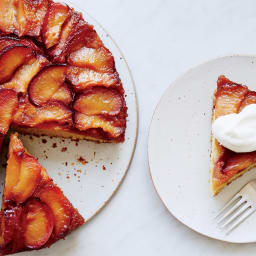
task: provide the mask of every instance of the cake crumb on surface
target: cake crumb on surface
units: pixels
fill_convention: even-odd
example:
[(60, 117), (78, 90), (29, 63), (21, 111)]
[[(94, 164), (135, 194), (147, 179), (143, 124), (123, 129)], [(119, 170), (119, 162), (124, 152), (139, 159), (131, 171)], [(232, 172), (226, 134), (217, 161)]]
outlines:
[(76, 160), (79, 162), (84, 165), (88, 163), (88, 161), (87, 161), (81, 156)]
[(67, 147), (63, 147), (61, 150), (61, 152), (66, 152), (67, 151)]

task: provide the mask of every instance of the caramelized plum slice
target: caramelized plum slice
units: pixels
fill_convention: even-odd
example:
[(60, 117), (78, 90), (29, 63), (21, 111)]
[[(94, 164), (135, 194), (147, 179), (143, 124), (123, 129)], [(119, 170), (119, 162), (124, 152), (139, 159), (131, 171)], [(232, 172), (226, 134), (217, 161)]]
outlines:
[(2, 85), (3, 88), (7, 88), (14, 89), (16, 92), (20, 92), (25, 93), (27, 90), (28, 86), (30, 82), (33, 78), (40, 70), (42, 68), (48, 64), (48, 60), (44, 57), (40, 55), (37, 55), (37, 56), (33, 58), (27, 63), (19, 68), (13, 76), (11, 81), (8, 82)]
[(36, 126), (42, 124), (46, 122), (55, 122), (61, 124), (72, 124), (72, 111), (66, 106), (61, 102), (54, 102), (50, 101), (42, 106), (43, 107), (36, 107), (30, 103), (28, 99), (25, 99), (24, 103), (20, 104), (20, 108), (18, 112), (14, 117), (14, 123), (18, 125), (22, 125), (31, 127)]
[(49, 102), (42, 107), (37, 110), (37, 116), (36, 121), (38, 124), (46, 122), (51, 122), (49, 121), (57, 122), (61, 124), (65, 124), (67, 123), (71, 124), (72, 122), (72, 111), (63, 104), (60, 102)]
[[(13, 187), (10, 190), (9, 196), (6, 196), (5, 200), (12, 200), (12, 199), (19, 203), (22, 203), (33, 194), (39, 182), (41, 177), (40, 172), (41, 174), (41, 167), (37, 160), (33, 157), (27, 154), (28, 153), (23, 153), (21, 157), (20, 169), (15, 171), (19, 171), (19, 176), (17, 184)], [(8, 174), (8, 166), (7, 168), (7, 176)]]
[(64, 236), (69, 226), (71, 219), (70, 205), (69, 201), (65, 198), (62, 192), (59, 188), (51, 186), (47, 186), (39, 193), (38, 198), (39, 196), (40, 200), (47, 204), (50, 208), (53, 214), (54, 218), (54, 234), (56, 238), (60, 238)]
[(123, 104), (123, 100), (121, 95), (116, 90), (104, 88), (95, 88), (91, 90), (90, 90), (79, 95), (74, 104), (74, 109), (77, 111), (87, 115), (96, 115), (100, 114), (115, 115), (119, 114), (122, 108)]
[(12, 75), (16, 69), (17, 68), (23, 64), (29, 59), (32, 57), (32, 50), (29, 48), (22, 45), (12, 45), (8, 47), (5, 47), (0, 53), (0, 83), (4, 83), (12, 77)]
[(15, 92), (15, 91), (7, 89), (0, 89), (0, 133), (2, 134), (6, 134), (13, 119), (14, 113), (18, 106), (18, 102), (17, 95)]
[(50, 56), (52, 56), (54, 62), (65, 62), (65, 57), (69, 55), (70, 53), (79, 49), (84, 46), (91, 47), (98, 47), (102, 46), (102, 42), (98, 37), (92, 26), (85, 22), (80, 13), (73, 12), (70, 18), (63, 26), (62, 32), (60, 38), (59, 43), (48, 52)]
[(50, 208), (44, 203), (36, 199), (32, 199), (27, 202), (25, 206), (24, 211), (22, 218), (22, 224), (24, 231), (24, 242), (26, 247), (32, 249), (37, 249), (43, 247), (49, 239), (52, 233), (54, 225), (54, 221), (52, 213)]
[(57, 44), (60, 36), (62, 27), (66, 20), (70, 17), (71, 13), (71, 12), (70, 8), (66, 5), (61, 3), (52, 3), (49, 8), (44, 20), (43, 29), (43, 36), (45, 44), (47, 49)]
[(27, 39), (22, 39), (14, 37), (8, 36), (3, 36), (1, 37), (0, 38), (0, 50), (7, 46), (13, 45), (17, 44), (26, 46), (37, 52), (42, 54), (43, 53), (42, 49), (41, 49), (36, 45), (31, 40), (26, 38)]
[[(215, 183), (215, 186), (219, 186), (218, 187), (227, 182), (233, 177), (248, 168), (252, 168), (255, 164), (256, 160), (256, 152), (254, 151), (255, 152), (243, 153), (238, 153), (228, 152), (229, 155), (226, 161), (222, 162), (221, 161), (217, 162), (216, 163), (214, 174), (214, 178), (213, 182)], [(223, 168), (224, 165), (224, 170)]]
[(40, 72), (37, 75), (31, 82), (29, 86), (29, 90), (28, 91), (30, 99), (35, 105), (39, 105), (39, 106), (44, 104), (52, 98), (52, 97), (59, 89), (64, 82), (66, 74), (66, 71), (67, 67), (63, 65), (51, 65), (46, 67)]
[(15, 31), (15, 27), (14, 26), (16, 23), (16, 14), (17, 10), (15, 6), (16, 0), (1, 0), (0, 3), (0, 30), (6, 33), (12, 33)]
[(83, 20), (82, 19), (79, 23), (76, 33), (70, 38), (69, 43), (67, 43), (65, 48), (64, 48), (61, 56), (57, 56), (55, 57), (57, 61), (61, 59), (65, 59), (64, 57), (68, 56), (69, 55), (73, 52), (77, 51), (83, 47), (97, 49), (101, 48), (105, 48), (101, 40), (96, 32), (93, 27), (93, 26), (87, 23)]
[(114, 59), (111, 53), (105, 48), (94, 49), (92, 48), (82, 47), (82, 48), (70, 54), (68, 58), (68, 63), (71, 65), (79, 67), (92, 69), (99, 72), (113, 72), (114, 70)]
[(95, 71), (88, 69), (76, 67), (73, 66), (68, 68), (67, 73), (67, 78), (74, 86), (77, 91), (83, 90), (89, 87), (94, 86), (103, 86), (108, 87), (116, 85), (119, 81), (118, 75), (115, 73), (112, 74), (95, 72)]
[(18, 2), (17, 15), (17, 23), (18, 35), (21, 36), (25, 35), (32, 36), (39, 36), (41, 31), (45, 15), (48, 9), (49, 1), (47, 0), (27, 1), (29, 0), (19, 0)]
[(244, 170), (253, 165), (256, 163), (256, 152), (251, 152), (247, 153), (235, 153), (229, 158), (225, 164), (225, 167), (222, 172), (228, 174), (233, 173), (233, 175), (243, 170)]
[(12, 190), (17, 184), (19, 180), (20, 174), (20, 170), (22, 159), (22, 154), (23, 154), (25, 150), (20, 140), (18, 139), (17, 134), (12, 134), (10, 140), (8, 158), (6, 172), (5, 180), (4, 193), (3, 192), (4, 198), (4, 202), (9, 200), (11, 197)]
[(92, 128), (95, 129), (99, 128), (103, 130), (104, 132), (108, 133), (113, 137), (115, 138), (120, 136), (124, 131), (124, 128), (115, 126), (113, 124), (111, 121), (105, 120), (101, 118), (98, 116), (90, 116), (80, 113), (76, 112), (74, 116), (75, 127), (81, 131), (85, 131)]
[(220, 76), (217, 85), (218, 85), (217, 90), (215, 94), (216, 99), (215, 106), (215, 119), (216, 119), (220, 116), (226, 115), (228, 114), (237, 113), (239, 110), (241, 103), (243, 100), (249, 89), (245, 86), (234, 83), (223, 76)]
[[(4, 201), (7, 201), (11, 199), (12, 197), (12, 190), (18, 182), (19, 181), (20, 173), (21, 162), (22, 160), (20, 156), (17, 154), (20, 152), (15, 152), (10, 155), (9, 156), (8, 162), (7, 165), (5, 181), (4, 196)], [(19, 153), (22, 154), (22, 152)]]
[(76, 27), (80, 20), (82, 18), (80, 13), (74, 12), (71, 15), (70, 19), (64, 25), (62, 29), (62, 32), (59, 39), (59, 43), (52, 49), (49, 51), (49, 55), (54, 56), (60, 56), (63, 52), (65, 48), (66, 46), (67, 48), (67, 43), (69, 42), (70, 38), (72, 38), (76, 31)]
[(70, 53), (79, 49), (83, 46), (86, 46), (93, 30), (93, 26), (90, 25), (83, 20), (83, 18), (82, 17), (76, 27), (75, 31), (68, 39), (65, 44), (65, 46), (62, 50), (62, 54), (60, 56), (56, 56), (54, 60), (57, 61), (65, 60), (65, 57), (69, 55)]
[(59, 89), (52, 97), (51, 99), (53, 100), (60, 101), (67, 105), (68, 105), (72, 102), (73, 98), (72, 93), (67, 84), (64, 83)]
[(78, 50), (84, 46), (88, 48), (92, 48), (97, 49), (103, 47), (105, 47), (104, 46), (96, 31), (95, 31), (93, 26), (87, 23), (86, 22), (86, 26), (84, 26), (83, 30), (74, 37), (74, 40), (71, 41), (68, 51), (65, 53), (69, 54), (77, 50)]

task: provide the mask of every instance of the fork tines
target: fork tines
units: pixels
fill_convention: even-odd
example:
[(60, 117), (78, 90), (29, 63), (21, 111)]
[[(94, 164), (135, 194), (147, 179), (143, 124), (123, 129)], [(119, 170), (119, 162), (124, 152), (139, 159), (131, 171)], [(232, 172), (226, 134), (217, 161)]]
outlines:
[(217, 221), (218, 227), (222, 230), (227, 234), (228, 234), (233, 230), (247, 218), (256, 210), (256, 180), (254, 180), (250, 182), (239, 191), (224, 207), (215, 218)]

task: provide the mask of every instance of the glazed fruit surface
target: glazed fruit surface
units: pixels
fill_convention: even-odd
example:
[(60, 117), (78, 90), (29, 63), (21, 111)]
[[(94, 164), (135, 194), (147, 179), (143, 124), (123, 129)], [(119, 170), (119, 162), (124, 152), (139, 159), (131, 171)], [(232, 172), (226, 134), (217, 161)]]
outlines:
[[(74, 139), (78, 134), (86, 139), (92, 139), (108, 142), (123, 142), (125, 134), (127, 111), (122, 83), (116, 70), (114, 58), (109, 50), (104, 45), (92, 25), (88, 24), (79, 12), (77, 12), (65, 4), (54, 2), (50, 0), (2, 0), (0, 5), (0, 121), (0, 132), (4, 136), (10, 127), (21, 127), (26, 133), (26, 128), (34, 128), (44, 134), (44, 130), (48, 125), (70, 133)], [(14, 96), (10, 91), (16, 92)], [(7, 99), (6, 104), (1, 104)], [(27, 134), (32, 131), (28, 129)], [(7, 112), (3, 111), (3, 107)]]
[(54, 183), (45, 170), (33, 156), (28, 153), (19, 139), (17, 133), (11, 135), (3, 196), (2, 207), (0, 218), (1, 229), (0, 236), (0, 255), (4, 255), (17, 252), (48, 247), (58, 240), (64, 237), (72, 231), (84, 223), (84, 219), (72, 205), (60, 189)]

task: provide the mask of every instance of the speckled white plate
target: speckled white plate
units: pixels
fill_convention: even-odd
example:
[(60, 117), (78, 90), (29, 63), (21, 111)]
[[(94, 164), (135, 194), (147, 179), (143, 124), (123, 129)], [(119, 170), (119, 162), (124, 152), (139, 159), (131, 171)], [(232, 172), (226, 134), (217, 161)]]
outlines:
[[(89, 14), (82, 11), (87, 22), (94, 25), (95, 29), (105, 44), (113, 54), (115, 58), (116, 67), (122, 81), (126, 96), (126, 101), (128, 109), (128, 116), (125, 142), (120, 144), (99, 144), (81, 140), (77, 142), (66, 139), (43, 137), (38, 138), (33, 136), (20, 136), (24, 144), (28, 151), (38, 158), (40, 163), (45, 167), (50, 175), (54, 180), (62, 189), (64, 193), (87, 221), (97, 214), (109, 201), (120, 185), (130, 165), (136, 145), (138, 120), (137, 119), (137, 107), (136, 94), (133, 80), (128, 66), (119, 48), (109, 35)], [(59, 241), (50, 248), (37, 251), (29, 252), (18, 254), (19, 256), (26, 255), (60, 255), (65, 256), (69, 255), (84, 256), (86, 253), (86, 243), (84, 243), (84, 232), (87, 224), (75, 231), (64, 240)], [(3, 181), (4, 172), (1, 172), (1, 180)], [(77, 10), (80, 11), (77, 7), (73, 7)], [(66, 2), (71, 6), (73, 4)]]
[(252, 90), (256, 90), (256, 56), (229, 56), (213, 60), (192, 69), (187, 72), (181, 77), (171, 84), (160, 101), (155, 111), (152, 121), (149, 134), (148, 149), (149, 163), (153, 182), (159, 196), (169, 211), (180, 221), (192, 229), (206, 236), (225, 241), (236, 243), (247, 243), (256, 241), (256, 212), (251, 216), (236, 229), (227, 236), (219, 230), (213, 220), (215, 216), (225, 203), (249, 181), (256, 178), (256, 169), (252, 170), (228, 186), (215, 197), (211, 197), (209, 179), (210, 175), (209, 168), (211, 121), (212, 98), (218, 76), (223, 74), (232, 80), (239, 83), (246, 84)]

